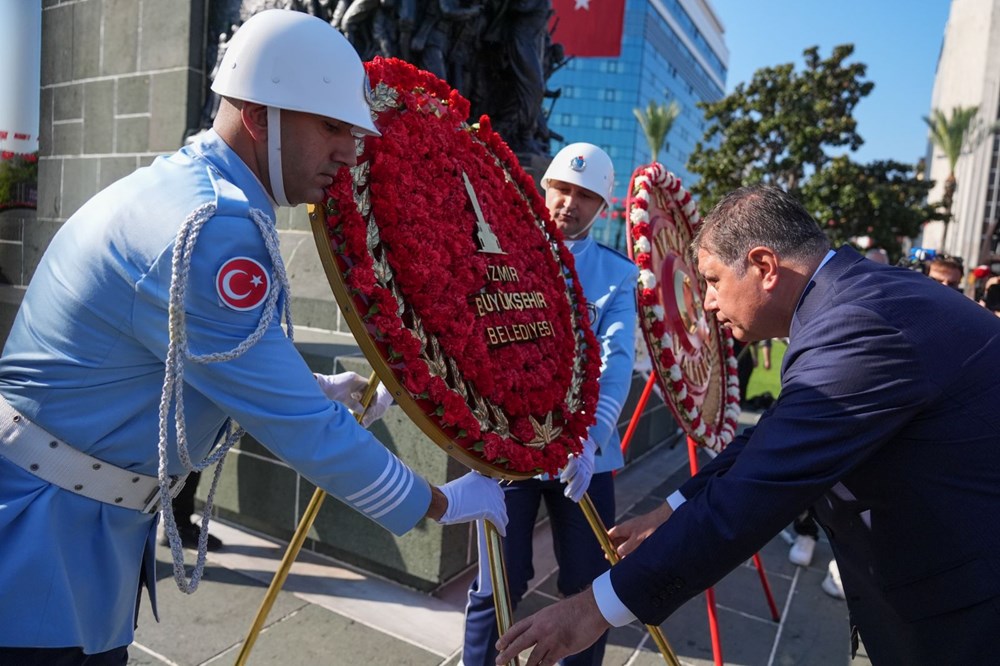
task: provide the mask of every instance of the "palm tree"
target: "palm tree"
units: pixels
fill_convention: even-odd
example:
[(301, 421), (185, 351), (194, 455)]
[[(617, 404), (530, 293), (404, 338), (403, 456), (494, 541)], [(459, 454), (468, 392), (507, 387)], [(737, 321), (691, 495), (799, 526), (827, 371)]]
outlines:
[(642, 128), (651, 151), (651, 158), (652, 162), (658, 161), (658, 154), (663, 147), (667, 136), (674, 122), (681, 112), (680, 107), (676, 101), (672, 101), (668, 104), (660, 104), (650, 99), (646, 112), (634, 107), (633, 112)]
[(941, 244), (943, 250), (951, 215), (951, 211), (957, 184), (955, 176), (955, 168), (969, 137), (970, 131), (973, 127), (973, 120), (978, 110), (978, 106), (964, 107), (959, 106), (953, 108), (949, 118), (940, 109), (934, 109), (930, 118), (925, 116), (923, 119), (930, 129), (931, 140), (944, 154), (949, 164), (949, 173), (944, 183), (944, 190), (942, 201), (945, 210), (944, 227)]

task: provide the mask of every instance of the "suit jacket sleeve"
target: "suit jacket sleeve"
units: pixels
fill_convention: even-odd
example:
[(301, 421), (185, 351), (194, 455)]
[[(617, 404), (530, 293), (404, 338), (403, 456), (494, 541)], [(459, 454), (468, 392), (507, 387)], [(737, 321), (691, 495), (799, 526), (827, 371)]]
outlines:
[(936, 398), (940, 391), (928, 383), (919, 358), (905, 334), (870, 309), (848, 303), (832, 308), (803, 329), (788, 349), (780, 398), (749, 436), (736, 442), (682, 489), (687, 500), (643, 545), (611, 570), (612, 585), (622, 602), (645, 624), (658, 624), (688, 599), (720, 580), (726, 573), (753, 555), (775, 534), (907, 424), (924, 404)]
[(725, 474), (735, 461), (737, 456), (751, 436), (754, 428), (752, 427), (745, 430), (734, 438), (713, 460), (699, 470), (697, 474), (685, 482), (679, 489), (682, 495), (686, 498), (695, 497), (712, 477)]

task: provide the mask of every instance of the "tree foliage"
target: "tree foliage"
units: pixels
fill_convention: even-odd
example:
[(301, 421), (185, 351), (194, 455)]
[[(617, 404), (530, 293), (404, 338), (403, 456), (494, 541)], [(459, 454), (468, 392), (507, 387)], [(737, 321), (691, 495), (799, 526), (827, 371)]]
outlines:
[(0, 159), (0, 209), (14, 205), (22, 205), (28, 203), (21, 196), (27, 189), (36, 187), (37, 181), (37, 155), (5, 154)]
[(651, 151), (651, 162), (657, 162), (659, 153), (662, 149), (673, 124), (681, 112), (680, 105), (674, 100), (667, 104), (660, 104), (650, 99), (646, 112), (634, 107), (633, 111), (643, 131)]
[(835, 46), (830, 57), (822, 60), (815, 46), (804, 51), (805, 68), (797, 72), (792, 63), (759, 69), (748, 84), (739, 84), (730, 95), (715, 103), (701, 103), (710, 124), (687, 164), (701, 179), (690, 189), (699, 198), (702, 211), (708, 211), (724, 194), (743, 186), (760, 183), (777, 185), (800, 199), (821, 224), (835, 246), (856, 241), (857, 237), (868, 236), (873, 246), (885, 248), (894, 259), (899, 257), (902, 238), (916, 236), (924, 222), (941, 217), (925, 200), (934, 182), (922, 180), (915, 166), (894, 161), (876, 161), (865, 165), (852, 161), (844, 149), (854, 151), (864, 143), (853, 115), (856, 106), (875, 86), (866, 79), (866, 64), (847, 62), (854, 50), (852, 45)]
[(974, 119), (978, 111), (978, 106), (965, 107), (957, 106), (952, 109), (950, 117), (939, 109), (934, 109), (930, 117), (922, 117), (930, 130), (930, 137), (933, 144), (943, 152), (948, 164), (949, 171), (945, 181), (941, 204), (944, 210), (945, 229), (942, 239), (942, 246), (947, 234), (947, 225), (951, 218), (952, 207), (957, 185), (955, 170), (957, 163), (963, 151), (973, 140)]
[(874, 84), (864, 80), (867, 67), (864, 63), (845, 63), (855, 48), (849, 44), (835, 47), (829, 59), (821, 59), (817, 46), (804, 50), (805, 69), (797, 72), (792, 63), (759, 69), (748, 84), (739, 84), (730, 95), (717, 102), (698, 104), (704, 109), (709, 126), (689, 159), (688, 169), (701, 177), (692, 189), (705, 211), (726, 193), (741, 186), (763, 182), (777, 185), (795, 195), (808, 173), (821, 170), (830, 160), (826, 149), (845, 146), (855, 151), (864, 141), (857, 132), (853, 111), (858, 102), (870, 93)]
[(895, 263), (901, 252), (900, 238), (917, 236), (922, 224), (931, 219), (939, 219), (934, 207), (926, 203), (928, 193), (934, 182), (918, 179), (914, 166), (893, 161), (877, 161), (863, 165), (853, 162), (844, 155), (833, 159), (827, 166), (810, 177), (800, 190), (801, 201), (821, 224), (835, 246), (843, 245), (860, 236), (869, 236), (872, 246), (884, 248)]

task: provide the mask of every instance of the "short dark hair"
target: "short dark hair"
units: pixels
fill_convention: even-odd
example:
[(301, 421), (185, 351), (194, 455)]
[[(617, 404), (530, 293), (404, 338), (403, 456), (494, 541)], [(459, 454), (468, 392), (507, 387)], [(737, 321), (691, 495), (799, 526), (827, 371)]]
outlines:
[(994, 312), (1000, 312), (1000, 282), (989, 286), (984, 295), (984, 303), (986, 308)]
[(692, 250), (695, 255), (699, 248), (709, 251), (740, 276), (746, 269), (747, 254), (753, 247), (762, 246), (769, 247), (780, 256), (791, 258), (809, 258), (826, 252), (830, 247), (829, 241), (814, 219), (798, 200), (777, 187), (768, 185), (754, 185), (738, 189), (725, 196), (706, 217), (692, 242)]
[(942, 268), (958, 270), (960, 275), (964, 277), (964, 266), (961, 258), (947, 255), (937, 255), (929, 264), (928, 268), (935, 266), (944, 267)]

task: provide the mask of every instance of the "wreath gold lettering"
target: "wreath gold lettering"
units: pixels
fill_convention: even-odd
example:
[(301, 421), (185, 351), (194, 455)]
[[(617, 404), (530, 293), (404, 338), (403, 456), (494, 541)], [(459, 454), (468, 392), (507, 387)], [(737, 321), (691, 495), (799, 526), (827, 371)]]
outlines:
[(519, 342), (529, 341), (553, 335), (553, 330), (550, 323), (546, 319), (542, 321), (512, 324), (505, 324), (485, 327), (489, 346), (494, 347)]

